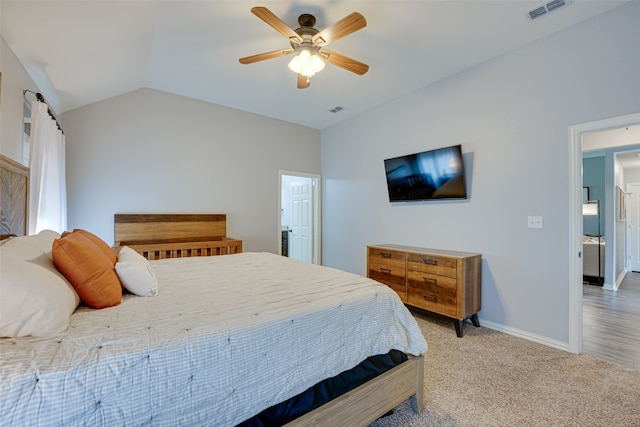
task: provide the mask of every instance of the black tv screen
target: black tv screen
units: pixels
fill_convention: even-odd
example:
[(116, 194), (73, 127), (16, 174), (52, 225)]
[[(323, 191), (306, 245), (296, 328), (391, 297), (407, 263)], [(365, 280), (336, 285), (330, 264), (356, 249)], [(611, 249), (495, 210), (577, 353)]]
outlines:
[(388, 190), (390, 202), (405, 201), (414, 201), (440, 199), (465, 199), (467, 196), (464, 173), (464, 167), (461, 146), (457, 145), (388, 159), (384, 160)]

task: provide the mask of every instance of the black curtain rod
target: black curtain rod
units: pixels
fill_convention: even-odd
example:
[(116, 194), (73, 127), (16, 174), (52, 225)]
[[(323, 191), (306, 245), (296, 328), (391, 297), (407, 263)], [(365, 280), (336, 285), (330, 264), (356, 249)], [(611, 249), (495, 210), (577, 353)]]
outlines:
[(64, 132), (56, 118), (48, 103), (46, 101), (43, 95), (39, 92), (35, 92), (31, 90), (27, 89), (23, 89), (23, 96), (26, 97), (26, 93), (28, 92), (34, 94), (37, 100), (46, 104), (47, 106), (47, 112), (56, 123), (57, 126), (60, 131), (64, 134)]

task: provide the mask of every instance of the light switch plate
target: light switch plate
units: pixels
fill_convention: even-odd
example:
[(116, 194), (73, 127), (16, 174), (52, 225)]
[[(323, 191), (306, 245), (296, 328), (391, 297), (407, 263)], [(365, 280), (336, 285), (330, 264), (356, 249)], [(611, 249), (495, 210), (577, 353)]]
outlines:
[(541, 216), (528, 216), (528, 228), (543, 228), (543, 217)]

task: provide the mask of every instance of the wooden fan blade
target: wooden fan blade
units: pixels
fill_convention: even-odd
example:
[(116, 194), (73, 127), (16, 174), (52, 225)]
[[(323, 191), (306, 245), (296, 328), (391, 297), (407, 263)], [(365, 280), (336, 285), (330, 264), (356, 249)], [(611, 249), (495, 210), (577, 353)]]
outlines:
[(319, 46), (324, 46), (365, 27), (367, 23), (363, 15), (356, 12), (353, 13), (327, 28), (314, 35), (312, 39), (313, 43)]
[(249, 64), (269, 59), (285, 56), (293, 52), (293, 49), (289, 48), (263, 53), (238, 59), (241, 64)]
[(300, 43), (303, 41), (301, 36), (299, 35), (291, 28), (278, 17), (265, 7), (253, 7), (251, 10), (252, 13), (259, 18), (269, 25), (277, 31), (289, 39), (293, 38), (297, 39)]
[(302, 75), (303, 74), (298, 74), (297, 83), (297, 88), (300, 89), (308, 88), (310, 85), (310, 80), (309, 78)]
[(369, 67), (368, 65), (355, 60), (335, 52), (324, 49), (322, 49), (323, 56), (326, 61), (332, 64), (359, 75), (363, 75), (368, 71)]

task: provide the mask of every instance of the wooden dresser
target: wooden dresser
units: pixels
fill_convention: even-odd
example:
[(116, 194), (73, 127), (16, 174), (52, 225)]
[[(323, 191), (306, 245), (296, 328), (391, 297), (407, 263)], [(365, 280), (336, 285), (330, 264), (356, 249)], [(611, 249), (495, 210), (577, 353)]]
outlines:
[(367, 276), (389, 286), (396, 291), (405, 304), (449, 317), (453, 319), (458, 338), (463, 336), (463, 323), (468, 317), (476, 327), (480, 326), (477, 315), (481, 308), (481, 254), (431, 249), (398, 245), (385, 244), (367, 247)]

